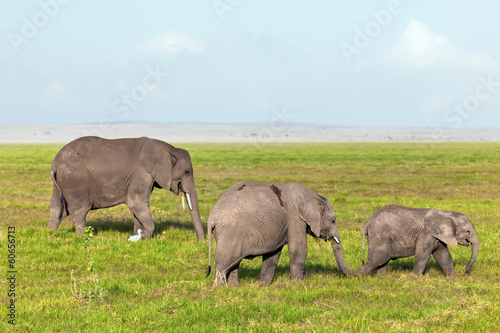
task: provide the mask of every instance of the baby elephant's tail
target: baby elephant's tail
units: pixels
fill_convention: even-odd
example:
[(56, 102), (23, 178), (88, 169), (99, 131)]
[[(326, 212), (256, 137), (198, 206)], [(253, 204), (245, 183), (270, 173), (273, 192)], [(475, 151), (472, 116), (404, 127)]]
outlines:
[(364, 263), (365, 255), (365, 239), (367, 235), (367, 228), (366, 225), (363, 231), (362, 246), (362, 265), (364, 265), (365, 261)]
[(211, 256), (212, 238), (212, 227), (209, 221), (208, 223), (207, 230), (208, 242), (209, 252), (208, 250), (209, 255), (208, 262), (208, 266), (206, 276), (207, 277), (210, 275), (211, 271)]

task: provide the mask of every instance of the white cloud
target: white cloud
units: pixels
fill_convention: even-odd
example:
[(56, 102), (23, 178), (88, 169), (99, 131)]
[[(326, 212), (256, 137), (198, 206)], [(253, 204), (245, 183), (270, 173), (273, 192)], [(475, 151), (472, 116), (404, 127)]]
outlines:
[(428, 68), (435, 65), (450, 69), (463, 68), (470, 69), (484, 73), (500, 70), (500, 64), (489, 55), (482, 55), (465, 50), (458, 45), (450, 41), (446, 35), (439, 35), (432, 33), (427, 25), (420, 21), (414, 19), (410, 22), (401, 39), (388, 53), (389, 59), (393, 62), (408, 66), (415, 69), (421, 69)]
[(196, 41), (192, 39), (186, 35), (182, 33), (173, 31), (168, 31), (155, 37), (150, 40), (137, 48), (137, 51), (144, 53), (158, 53), (170, 55), (179, 53), (183, 51), (186, 51), (194, 53), (204, 53), (206, 50), (205, 46), (203, 42)]
[(46, 87), (43, 92), (43, 96), (51, 98), (59, 102), (69, 102), (73, 101), (74, 97), (72, 93), (58, 80), (56, 80), (52, 82), (47, 86)]

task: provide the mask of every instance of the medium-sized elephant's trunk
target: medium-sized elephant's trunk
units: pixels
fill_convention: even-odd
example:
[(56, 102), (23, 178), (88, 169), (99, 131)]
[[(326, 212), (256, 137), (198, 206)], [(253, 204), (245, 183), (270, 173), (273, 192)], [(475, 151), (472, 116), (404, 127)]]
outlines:
[[(343, 253), (343, 250), (342, 245), (339, 238), (335, 237), (331, 242), (337, 264), (338, 267), (342, 274), (346, 275), (350, 275), (351, 274), (349, 270), (346, 265)], [(338, 239), (338, 244), (337, 242)]]
[(475, 261), (478, 255), (479, 247), (479, 243), (478, 238), (476, 233), (474, 231), (474, 235), (469, 239), (467, 240), (471, 243), (472, 251), (471, 257), (466, 267), (465, 272), (467, 274)]

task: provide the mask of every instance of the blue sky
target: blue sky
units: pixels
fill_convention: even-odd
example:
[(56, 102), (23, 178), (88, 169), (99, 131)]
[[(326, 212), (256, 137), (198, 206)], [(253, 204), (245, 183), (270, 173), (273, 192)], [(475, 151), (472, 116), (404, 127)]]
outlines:
[(317, 124), (347, 126), (409, 126), (500, 127), (500, 45), (498, 36), (500, 3), (493, 1), (427, 1), (405, 0), (341, 2), (337, 1), (190, 0), (176, 1), (90, 1), (68, 0), (0, 1), (0, 124), (48, 124), (130, 122), (193, 123), (267, 123), (278, 116), (293, 124)]

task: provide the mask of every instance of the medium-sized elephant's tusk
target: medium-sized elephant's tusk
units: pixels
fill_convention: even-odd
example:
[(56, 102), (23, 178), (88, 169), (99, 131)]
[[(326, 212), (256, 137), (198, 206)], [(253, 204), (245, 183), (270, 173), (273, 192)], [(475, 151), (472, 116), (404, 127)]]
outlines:
[(182, 191), (181, 196), (181, 200), (183, 212), (185, 209), (185, 197)]
[(189, 193), (186, 193), (187, 200), (189, 208), (191, 211), (193, 210), (191, 201)]
[(340, 242), (336, 236), (333, 237), (337, 244), (340, 244)]

